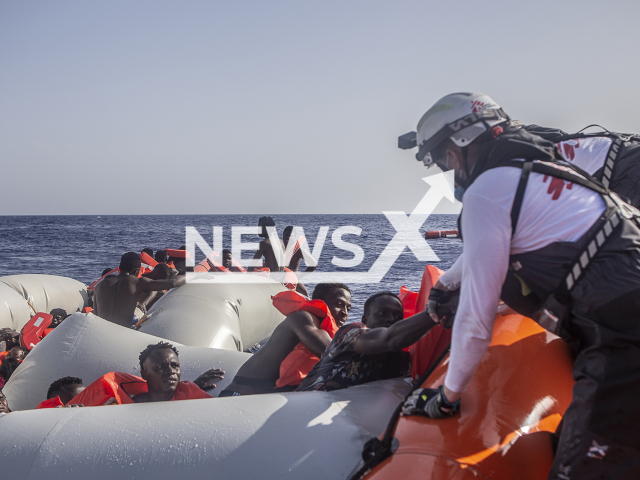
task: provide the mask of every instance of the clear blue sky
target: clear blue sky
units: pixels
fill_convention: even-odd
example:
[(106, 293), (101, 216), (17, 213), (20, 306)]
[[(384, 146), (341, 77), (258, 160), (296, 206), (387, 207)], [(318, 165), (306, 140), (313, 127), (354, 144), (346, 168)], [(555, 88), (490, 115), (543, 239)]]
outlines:
[(439, 97), (455, 91), (481, 91), (493, 97), (515, 119), (574, 131), (593, 122), (623, 132), (640, 132), (638, 83), (640, 65), (638, 61), (640, 2), (562, 1), (360, 1), (208, 1), (37, 1), (0, 3), (0, 214), (311, 213), (379, 213), (384, 210), (412, 210), (426, 191), (425, 170), (410, 153), (396, 149), (397, 136), (414, 128), (419, 118)]

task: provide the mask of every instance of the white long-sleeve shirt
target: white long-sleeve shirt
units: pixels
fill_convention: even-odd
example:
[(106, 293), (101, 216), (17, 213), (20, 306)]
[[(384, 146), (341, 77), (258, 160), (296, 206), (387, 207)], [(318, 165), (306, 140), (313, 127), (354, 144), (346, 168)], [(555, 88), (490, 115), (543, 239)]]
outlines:
[[(608, 137), (599, 137), (595, 137), (581, 138), (568, 140), (557, 143), (558, 150), (566, 161), (574, 163), (588, 173), (592, 175), (599, 170), (603, 166), (612, 143), (612, 139)], [(456, 261), (439, 279), (442, 284), (449, 290), (455, 290), (461, 287), (462, 275), (463, 254)]]
[(457, 267), (461, 273), (461, 295), (453, 331), (449, 368), (445, 380), (445, 386), (456, 393), (465, 390), (486, 352), (491, 340), (497, 305), (508, 269), (509, 255), (534, 251), (559, 241), (577, 241), (604, 212), (605, 204), (600, 195), (584, 187), (540, 174), (531, 172), (515, 233), (512, 239), (511, 210), (522, 169), (514, 167), (498, 167), (482, 173), (463, 195), (464, 213), (462, 217), (462, 228), (464, 240), (464, 254)]

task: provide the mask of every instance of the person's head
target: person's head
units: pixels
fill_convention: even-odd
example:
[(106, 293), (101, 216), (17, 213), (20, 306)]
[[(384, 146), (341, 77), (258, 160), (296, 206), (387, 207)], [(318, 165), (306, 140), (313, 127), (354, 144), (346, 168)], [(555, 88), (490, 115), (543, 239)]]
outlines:
[(19, 361), (21, 361), (25, 359), (29, 352), (30, 351), (26, 348), (19, 346), (14, 346), (8, 351), (7, 358), (10, 357), (17, 359)]
[(232, 253), (229, 249), (224, 249), (221, 254), (220, 261), (221, 265), (228, 269), (231, 269), (233, 265), (232, 258)]
[(129, 252), (122, 255), (119, 267), (121, 273), (128, 273), (136, 276), (141, 268), (141, 261), (138, 253), (133, 252)]
[(419, 149), (416, 158), (427, 166), (438, 165), (443, 171), (454, 170), (456, 186), (463, 190), (467, 187), (475, 163), (484, 152), (490, 140), (502, 132), (500, 124), (509, 121), (508, 117), (496, 102), (483, 93), (455, 93), (443, 97), (424, 114), (418, 123), (416, 132), (410, 132), (400, 137), (398, 144), (400, 148), (407, 149), (417, 146)]
[(102, 271), (101, 276), (101, 277), (105, 276), (107, 274), (112, 270), (114, 269), (111, 268), (106, 268)]
[(54, 381), (49, 387), (47, 394), (47, 399), (55, 398), (56, 396), (60, 397), (60, 400), (65, 404), (82, 392), (85, 388), (81, 379), (80, 378), (67, 376)]
[(152, 249), (148, 247), (142, 249), (142, 252), (147, 254), (151, 257), (153, 258), (153, 253), (154, 255), (153, 249)]
[(50, 311), (50, 315), (54, 316), (53, 317), (52, 322), (50, 326), (50, 328), (54, 328), (58, 326), (63, 320), (70, 316), (64, 309), (60, 308), (57, 308)]
[(6, 327), (0, 329), (0, 341), (5, 341), (6, 349), (8, 350), (15, 346), (20, 346), (20, 334), (16, 331), (11, 328)]
[(259, 218), (258, 222), (258, 226), (261, 227), (261, 231), (259, 234), (259, 236), (264, 238), (268, 238), (268, 232), (266, 227), (274, 227), (275, 229), (275, 221), (269, 216), (263, 216)]
[(153, 280), (159, 280), (168, 279), (171, 277), (172, 271), (168, 265), (160, 263), (149, 273), (142, 275)]
[(311, 299), (318, 299), (324, 301), (328, 306), (337, 325), (341, 326), (347, 321), (351, 305), (351, 292), (348, 286), (342, 283), (321, 283), (315, 286)]
[(8, 401), (1, 389), (0, 392), (0, 413), (10, 413), (11, 411), (9, 407)]
[(155, 260), (159, 263), (166, 263), (168, 258), (168, 254), (167, 254), (166, 250), (160, 250), (155, 253)]
[(150, 345), (142, 352), (139, 357), (141, 372), (141, 376), (147, 383), (148, 390), (152, 394), (164, 396), (167, 400), (172, 397), (180, 381), (181, 373), (178, 352), (172, 344), (164, 342), (159, 342), (158, 344)]
[(7, 355), (0, 366), (0, 376), (4, 378), (6, 384), (9, 380), (9, 379), (18, 367), (20, 363), (18, 359)]
[(404, 310), (403, 305), (400, 299), (395, 293), (388, 291), (382, 291), (370, 296), (366, 301), (364, 305), (364, 311), (361, 322), (370, 328), (389, 327), (404, 318)]

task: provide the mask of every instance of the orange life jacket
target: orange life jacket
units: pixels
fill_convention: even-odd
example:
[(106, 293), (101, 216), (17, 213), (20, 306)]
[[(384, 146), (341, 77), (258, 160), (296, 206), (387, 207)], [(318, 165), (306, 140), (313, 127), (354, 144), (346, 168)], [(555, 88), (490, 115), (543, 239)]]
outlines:
[[(411, 358), (411, 374), (413, 378), (418, 378), (426, 371), (439, 356), (444, 349), (450, 344), (451, 340), (452, 329), (444, 329), (441, 325), (437, 325), (428, 332), (424, 337), (414, 344), (409, 347), (409, 351)], [(417, 294), (414, 306), (414, 312), (421, 312), (425, 310), (431, 288), (437, 281), (444, 272), (441, 270), (431, 265), (427, 265), (424, 272), (419, 293)], [(409, 299), (407, 295), (407, 303), (409, 303)], [(405, 313), (405, 317), (410, 316)]]
[(39, 312), (30, 319), (24, 326), (21, 331), (20, 341), (21, 346), (30, 350), (44, 338), (46, 330), (52, 322), (53, 316), (47, 313)]
[[(82, 404), (85, 406), (98, 406), (116, 404), (126, 404), (135, 403), (131, 397), (139, 394), (148, 392), (147, 383), (140, 377), (122, 372), (109, 372), (92, 383), (82, 392), (68, 402), (69, 405), (74, 404)], [(212, 398), (192, 382), (186, 381), (181, 381), (178, 386), (171, 401), (193, 399)]]
[(182, 258), (189, 259), (190, 255), (188, 251), (186, 250), (169, 249), (165, 249), (169, 257), (178, 258)]
[[(321, 300), (310, 300), (294, 291), (284, 291), (272, 297), (273, 304), (282, 314), (287, 316), (298, 311), (306, 311), (322, 320), (319, 327), (324, 330), (333, 338), (338, 328), (327, 305)], [(280, 375), (276, 383), (276, 388), (299, 385), (319, 359), (308, 350), (302, 343), (298, 343), (291, 353), (284, 359), (280, 366)]]
[(157, 266), (158, 262), (156, 261), (149, 255), (145, 252), (140, 253), (141, 265), (141, 270), (140, 275), (145, 274), (151, 272)]
[(51, 408), (55, 408), (59, 406), (64, 406), (64, 403), (61, 401), (59, 396), (40, 402), (36, 408), (37, 409)]
[(2, 362), (6, 356), (7, 356), (9, 352), (7, 351), (2, 351), (4, 352), (0, 352), (0, 363), (2, 363)]
[[(295, 290), (298, 282), (296, 274), (288, 268), (284, 266), (285, 278), (281, 282), (283, 286), (284, 286), (290, 290)], [(254, 268), (253, 272), (266, 277), (270, 277), (271, 275), (269, 267), (263, 266), (264, 267)]]
[(217, 252), (212, 252), (212, 254), (207, 258), (194, 267), (194, 272), (204, 272), (209, 271), (225, 273), (229, 273), (229, 274), (237, 272), (246, 273), (246, 269), (237, 261), (234, 259), (232, 259), (232, 265), (231, 270), (225, 267), (219, 262), (220, 254)]

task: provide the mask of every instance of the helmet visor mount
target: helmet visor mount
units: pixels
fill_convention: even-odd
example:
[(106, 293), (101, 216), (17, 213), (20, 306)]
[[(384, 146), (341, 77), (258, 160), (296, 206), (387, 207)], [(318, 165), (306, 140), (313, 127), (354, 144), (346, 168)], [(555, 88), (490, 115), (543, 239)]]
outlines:
[(489, 109), (478, 112), (469, 114), (453, 122), (447, 124), (434, 135), (422, 142), (416, 155), (416, 159), (423, 162), (427, 168), (437, 163), (439, 159), (435, 158), (432, 152), (439, 144), (448, 138), (457, 146), (462, 148), (468, 146), (483, 133), (499, 123), (509, 120), (509, 118), (502, 109)]

